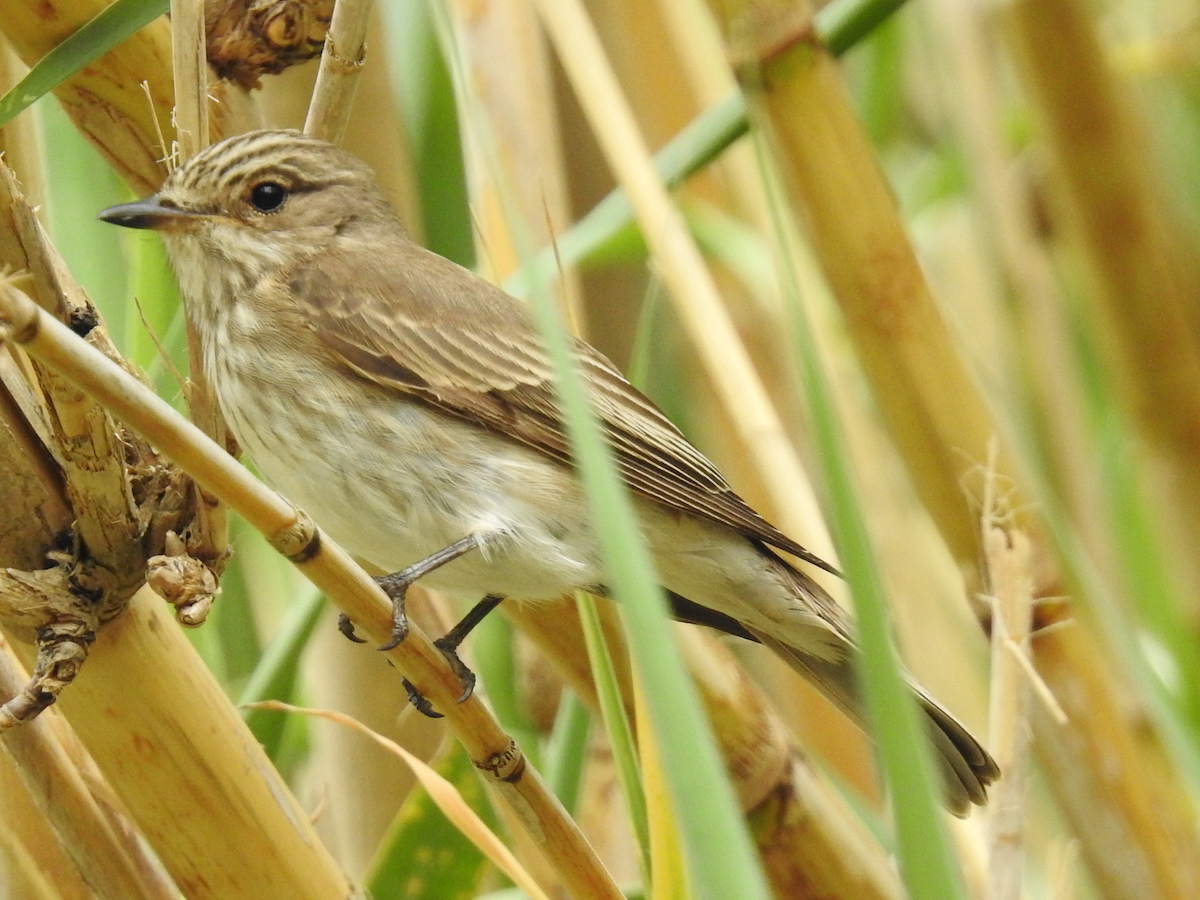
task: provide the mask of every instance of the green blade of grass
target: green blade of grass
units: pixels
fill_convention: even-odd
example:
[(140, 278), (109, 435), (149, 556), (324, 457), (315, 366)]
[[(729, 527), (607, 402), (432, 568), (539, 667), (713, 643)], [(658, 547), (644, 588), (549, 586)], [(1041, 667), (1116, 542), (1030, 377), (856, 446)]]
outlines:
[[(873, 552), (830, 387), (802, 306), (797, 275), (787, 254), (780, 254), (785, 313), (801, 376), (801, 386), (810, 411), (818, 465), (827, 498), (825, 510), (844, 575), (854, 597), (859, 643), (858, 673), (871, 731), (891, 798), (896, 845), (901, 872), (912, 900), (962, 900), (965, 896), (960, 874), (943, 825), (929, 742), (890, 638), (886, 594)], [(784, 234), (779, 187), (772, 182), (769, 191), (778, 236)], [(771, 172), (765, 147), (757, 145), (763, 173)]]
[(591, 714), (577, 695), (568, 690), (563, 693), (553, 727), (542, 754), (543, 762), (542, 770), (547, 783), (566, 809), (573, 815), (582, 785), (588, 750), (588, 743), (591, 732)]
[(639, 850), (639, 866), (645, 883), (650, 883), (650, 833), (646, 807), (646, 796), (641, 777), (637, 750), (631, 726), (626, 714), (614, 665), (606, 643), (594, 599), (581, 591), (576, 601), (597, 693), (601, 715), (607, 731), (617, 769), (618, 778), (630, 817), (632, 828)]
[(833, 55), (840, 56), (846, 52), (871, 33), (903, 5), (907, 0), (835, 0), (818, 11), (814, 17), (814, 24), (819, 38)]
[(424, 2), (380, 4), (387, 49), (391, 58), (395, 94), (400, 99), (408, 129), (419, 191), (425, 247), (467, 267), (473, 265), (475, 253), (462, 154), (457, 106), (449, 71), (440, 45), (429, 4)]
[(559, 396), (580, 475), (593, 510), (596, 533), (611, 590), (622, 603), (632, 657), (647, 687), (645, 692), (696, 896), (713, 900), (767, 900), (771, 896), (695, 689), (669, 626), (667, 608), (626, 487), (622, 483), (588, 401), (559, 312), (546, 292), (535, 290), (531, 307), (556, 374)]

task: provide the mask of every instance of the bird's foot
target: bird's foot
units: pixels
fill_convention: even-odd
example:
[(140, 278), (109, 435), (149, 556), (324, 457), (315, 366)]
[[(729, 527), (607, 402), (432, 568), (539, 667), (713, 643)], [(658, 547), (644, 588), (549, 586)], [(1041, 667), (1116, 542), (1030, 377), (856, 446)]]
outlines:
[[(501, 602), (503, 598), (496, 595), (489, 595), (477, 604), (448, 632), (442, 637), (434, 641), (434, 645), (445, 657), (451, 669), (458, 678), (463, 687), (463, 691), (456, 702), (463, 703), (472, 696), (477, 680), (475, 675), (458, 656), (458, 647), (479, 622)], [(438, 717), (427, 699), (406, 680), (405, 684), (410, 700), (419, 711), (428, 716)]]
[(406, 612), (406, 596), (408, 588), (415, 582), (417, 576), (411, 575), (412, 566), (393, 574), (377, 578), (376, 581), (392, 603), (392, 626), (390, 639), (377, 648), (381, 651), (388, 651), (399, 645), (407, 636), (409, 628)]
[(456, 702), (461, 704), (472, 696), (477, 680), (475, 674), (463, 662), (457, 652), (457, 643), (447, 640), (452, 636), (449, 634), (444, 637), (434, 641), (434, 645), (438, 648), (446, 659), (451, 669), (459, 679), (463, 687), (463, 691)]

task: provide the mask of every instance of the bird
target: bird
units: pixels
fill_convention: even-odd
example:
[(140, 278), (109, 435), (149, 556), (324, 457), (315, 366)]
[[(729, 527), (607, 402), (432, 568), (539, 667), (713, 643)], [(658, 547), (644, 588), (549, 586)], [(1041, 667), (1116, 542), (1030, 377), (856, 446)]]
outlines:
[[(438, 643), (469, 690), (474, 678), (457, 657), (457, 646), (475, 624), (505, 598), (534, 603), (585, 591), (606, 594), (604, 569), (557, 395), (553, 370), (528, 306), (496, 286), (412, 240), (364, 161), (329, 142), (292, 130), (259, 130), (227, 138), (204, 149), (173, 171), (154, 196), (101, 211), (103, 222), (160, 233), (200, 341), (201, 364), (231, 431), (267, 481), (308, 512), (325, 533), (356, 555), (391, 574), (379, 580), (395, 604), (392, 645), (405, 637), (404, 592), (413, 581), (481, 602)], [(864, 718), (855, 670), (856, 648), (850, 618), (803, 566), (837, 571), (767, 521), (737, 494), (717, 468), (600, 352), (576, 337), (572, 348), (592, 405), (630, 495), (659, 580), (677, 618), (764, 644), (861, 726)], [(960, 817), (983, 802), (1000, 770), (981, 742), (910, 676), (940, 768), (946, 807)]]

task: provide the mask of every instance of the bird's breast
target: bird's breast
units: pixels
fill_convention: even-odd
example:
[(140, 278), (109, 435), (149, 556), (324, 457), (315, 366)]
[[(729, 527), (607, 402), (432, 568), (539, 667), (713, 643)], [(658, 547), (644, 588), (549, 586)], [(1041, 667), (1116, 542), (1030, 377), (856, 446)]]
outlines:
[(429, 577), (430, 585), (465, 594), (501, 593), (533, 599), (559, 596), (598, 579), (598, 563), (587, 512), (577, 480), (569, 469), (525, 447), (437, 411), (394, 390), (384, 389), (346, 370), (335, 369), (326, 356), (295, 354), (288, 364), (280, 364), (279, 346), (244, 346), (230, 328), (233, 339), (215, 343), (211, 358), (211, 377), (229, 426), (264, 478), (304, 510), (338, 543), (389, 572), (401, 569), (472, 533), (487, 536), (490, 546)]

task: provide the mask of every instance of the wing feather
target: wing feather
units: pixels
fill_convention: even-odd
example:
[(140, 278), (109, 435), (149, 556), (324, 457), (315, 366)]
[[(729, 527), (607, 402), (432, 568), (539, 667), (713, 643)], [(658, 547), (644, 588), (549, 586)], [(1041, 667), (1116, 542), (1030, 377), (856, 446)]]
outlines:
[[(552, 370), (525, 305), (466, 270), (409, 242), (398, 242), (390, 249), (388, 267), (359, 260), (354, 250), (336, 250), (289, 274), (288, 285), (303, 317), (338, 361), (371, 381), (406, 394), (445, 413), (485, 426), (570, 465), (570, 448), (554, 390)], [(574, 344), (591, 399), (624, 478), (635, 491), (667, 507), (709, 519), (831, 571), (836, 570), (772, 526), (735, 493), (714, 465), (598, 351), (579, 340)], [(360, 279), (365, 264), (376, 273), (365, 292), (349, 295), (338, 286)], [(428, 313), (430, 301), (438, 303), (436, 321)]]

